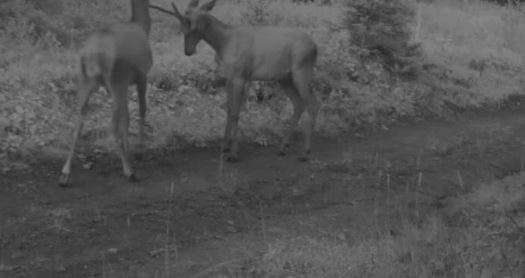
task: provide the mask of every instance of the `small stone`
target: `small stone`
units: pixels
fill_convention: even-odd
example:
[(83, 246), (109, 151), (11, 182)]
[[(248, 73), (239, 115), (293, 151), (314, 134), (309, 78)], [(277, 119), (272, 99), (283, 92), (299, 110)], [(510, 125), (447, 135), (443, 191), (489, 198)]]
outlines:
[(23, 257), (24, 254), (20, 251), (16, 251), (12, 253), (11, 258), (14, 259), (18, 259), (22, 257)]
[(42, 263), (48, 261), (49, 261), (49, 259), (44, 257), (38, 257), (33, 260), (37, 263)]
[(10, 266), (2, 264), (0, 264), (0, 272), (10, 272), (16, 269), (15, 268), (14, 266)]

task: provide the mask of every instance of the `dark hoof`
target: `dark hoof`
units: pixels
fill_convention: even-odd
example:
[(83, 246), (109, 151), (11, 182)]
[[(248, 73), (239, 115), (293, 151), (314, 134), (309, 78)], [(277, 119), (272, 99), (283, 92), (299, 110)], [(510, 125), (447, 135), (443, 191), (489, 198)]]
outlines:
[(60, 179), (59, 177), (58, 185), (61, 187), (67, 187), (69, 183), (69, 175), (65, 174), (61, 174)]
[(140, 160), (139, 161), (144, 159), (145, 157), (145, 155), (141, 152), (137, 152), (136, 154), (135, 152), (135, 156), (134, 154), (136, 160)]
[(139, 181), (139, 180), (135, 174), (134, 173), (132, 174), (128, 177), (128, 182), (133, 183), (135, 183)]
[(311, 153), (311, 150), (307, 149), (309, 150), (304, 151), (301, 155), (301, 156), (297, 158), (299, 160), (297, 161), (306, 162), (309, 160), (308, 158)]
[(303, 162), (307, 162), (308, 161), (308, 157), (306, 156), (301, 156), (297, 158), (298, 161)]
[(227, 156), (226, 160), (231, 163), (235, 163), (235, 162), (239, 161), (238, 155), (233, 155), (231, 154)]

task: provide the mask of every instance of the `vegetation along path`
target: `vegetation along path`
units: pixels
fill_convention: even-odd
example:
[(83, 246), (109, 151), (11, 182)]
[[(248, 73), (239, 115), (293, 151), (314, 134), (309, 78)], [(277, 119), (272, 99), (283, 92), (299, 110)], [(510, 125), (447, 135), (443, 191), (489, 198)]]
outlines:
[[(222, 163), (218, 149), (191, 149), (161, 156), (152, 154), (134, 162), (141, 181), (129, 185), (119, 171), (120, 165), (116, 157), (85, 157), (83, 162), (79, 162), (70, 188), (60, 188), (56, 183), (61, 161), (42, 161), (31, 166), (31, 171), (6, 174), (0, 177), (0, 277), (323, 277), (329, 271), (340, 271), (329, 277), (364, 277), (366, 271), (376, 273), (371, 277), (402, 277), (383, 275), (376, 272), (386, 254), (366, 253), (366, 242), (397, 238), (408, 233), (407, 226), (418, 227), (447, 208), (447, 200), (469, 192), (481, 182), (496, 180), (519, 173), (523, 165), (521, 141), (525, 138), (524, 113), (516, 109), (511, 112), (484, 112), (483, 116), (470, 114), (448, 121), (405, 123), (355, 136), (340, 137), (336, 139), (316, 138), (313, 142), (314, 154), (310, 163), (298, 162), (294, 152), (285, 157), (276, 156), (276, 149), (244, 145), (241, 161), (237, 163)], [(396, 262), (406, 266), (403, 277), (457, 277), (445, 271), (454, 268), (441, 259), (443, 266), (422, 267), (425, 254), (417, 252), (417, 246), (404, 253), (399, 253)], [(376, 270), (364, 259), (374, 257)], [(358, 245), (362, 252), (347, 253), (344, 248), (355, 251)], [(315, 268), (325, 263), (328, 268)], [(428, 237), (428, 233), (421, 232), (421, 237)], [(468, 272), (464, 265), (462, 275)]]

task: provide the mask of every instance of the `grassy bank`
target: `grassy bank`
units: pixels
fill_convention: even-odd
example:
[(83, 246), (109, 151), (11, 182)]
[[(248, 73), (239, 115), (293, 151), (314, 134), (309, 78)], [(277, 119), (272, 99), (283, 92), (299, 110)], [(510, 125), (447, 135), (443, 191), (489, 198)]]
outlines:
[[(391, 200), (395, 218), (387, 223), (379, 223), (379, 226), (387, 228), (361, 234), (357, 231), (349, 232), (344, 236), (326, 231), (323, 237), (310, 237), (306, 236), (282, 238), (269, 244), (266, 252), (255, 260), (254, 272), (266, 277), (501, 277), (520, 277), (524, 276), (522, 252), (523, 237), (517, 235), (522, 232), (523, 214), (520, 209), (525, 192), (522, 185), (524, 175), (517, 175), (479, 186), (472, 192), (457, 198), (450, 198), (446, 203), (447, 208), (444, 212), (425, 216), (426, 220), (419, 224), (415, 224), (410, 215), (420, 215), (413, 209), (407, 210), (406, 200)], [(400, 230), (394, 234), (388, 234), (388, 229)]]

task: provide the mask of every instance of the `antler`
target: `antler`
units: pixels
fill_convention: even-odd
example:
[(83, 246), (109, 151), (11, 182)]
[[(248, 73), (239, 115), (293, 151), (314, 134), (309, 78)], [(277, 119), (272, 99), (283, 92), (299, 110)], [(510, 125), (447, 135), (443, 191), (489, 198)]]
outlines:
[(182, 20), (183, 17), (176, 6), (174, 2), (172, 2), (171, 5), (173, 10), (176, 15), (176, 17), (180, 20)]
[(162, 8), (162, 7), (151, 4), (149, 4), (149, 8), (154, 9), (155, 9), (164, 13), (169, 14), (175, 16), (175, 13), (169, 10)]
[(162, 12), (173, 16), (180, 20), (182, 17), (182, 16), (179, 11), (176, 7), (174, 3), (172, 3), (173, 11), (167, 10), (169, 9), (162, 8), (162, 7), (151, 4), (149, 4), (149, 8), (157, 10)]

